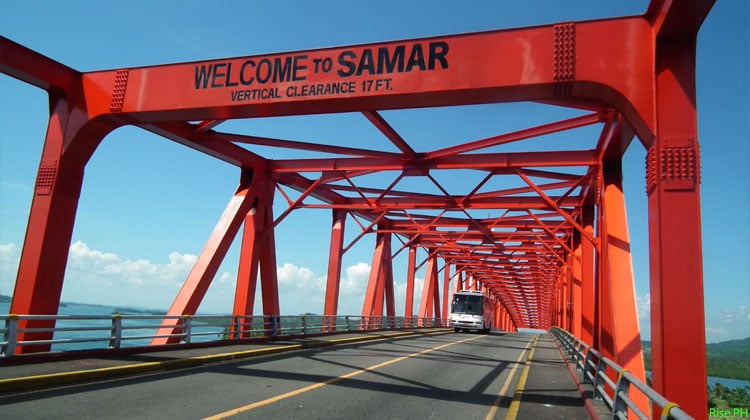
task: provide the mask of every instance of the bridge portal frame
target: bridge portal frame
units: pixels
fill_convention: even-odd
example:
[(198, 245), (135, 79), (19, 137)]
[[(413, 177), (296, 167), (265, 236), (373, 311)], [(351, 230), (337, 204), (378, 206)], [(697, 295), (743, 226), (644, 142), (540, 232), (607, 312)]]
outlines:
[[(389, 168), (424, 176), (431, 170), (459, 167), (511, 171), (528, 181), (526, 166), (581, 164), (600, 170), (584, 182), (595, 187), (569, 210), (564, 202), (571, 197), (549, 197), (536, 183), (528, 184), (539, 196), (515, 205), (498, 198), (476, 199), (476, 206), (547, 209), (564, 217), (568, 234), (562, 238), (529, 209), (529, 216), (555, 238), (541, 247), (572, 270), (528, 280), (535, 293), (523, 297), (546, 309), (530, 315), (520, 307), (520, 295), (511, 288), (490, 281), (454, 254), (445, 261), (446, 276), (452, 263), (460, 278), (494, 293), (502, 309), (501, 323), (505, 328), (562, 323), (592, 341), (617, 362), (643, 377), (637, 317), (632, 299), (619, 300), (634, 290), (619, 170), (620, 159), (635, 134), (648, 151), (646, 175), (649, 210), (653, 387), (700, 419), (706, 412), (705, 365), (698, 143), (695, 102), (695, 43), (698, 29), (713, 5), (713, 0), (653, 1), (643, 16), (608, 19), (254, 57), (82, 73), (1, 37), (0, 71), (49, 92), (50, 116), (11, 308), (17, 314), (57, 314), (85, 166), (106, 134), (123, 125), (134, 125), (242, 168), (241, 182), (169, 312), (193, 313), (234, 237), (245, 223), (234, 312), (251, 315), (257, 272), (260, 276), (265, 315), (279, 315), (275, 260), (273, 197), (278, 184), (302, 191), (303, 196), (289, 206), (289, 211), (301, 206), (305, 196), (315, 197), (334, 212), (326, 311), (336, 313), (342, 242), (339, 232), (349, 211), (371, 221), (378, 240), (363, 314), (381, 314), (385, 297), (389, 316), (394, 310), (389, 229), (395, 229), (387, 215), (404, 208), (459, 206), (473, 196), (446, 196), (443, 201), (417, 196), (390, 201), (383, 190), (378, 201), (345, 199), (326, 183), (334, 178), (351, 180), (358, 173)], [(485, 147), (525, 138), (530, 133), (515, 133), (424, 153), (413, 150), (375, 110), (516, 101), (523, 100), (594, 110), (605, 126), (597, 149), (591, 153), (465, 154)], [(232, 135), (212, 130), (224, 119), (354, 111), (362, 112), (400, 152), (396, 153)], [(234, 143), (265, 144), (356, 156), (351, 158), (271, 161)], [(249, 73), (229, 73), (263, 64), (275, 70), (276, 86), (251, 94), (249, 88), (230, 97), (227, 87), (251, 83)], [(431, 252), (427, 260), (429, 283), (421, 299), (419, 316), (440, 311), (436, 254)], [(356, 72), (376, 72), (375, 64), (353, 58), (393, 52), (384, 68), (389, 77), (350, 85)], [(429, 229), (415, 229), (407, 244), (410, 260), (408, 288), (413, 291), (415, 245), (428, 248), (437, 244), (415, 240)], [(336, 84), (348, 94), (299, 95), (300, 80), (311, 86)], [(311, 63), (321, 62), (339, 56), (339, 72), (314, 71)], [(23, 332), (20, 340), (48, 339), (48, 333)], [(300, 174), (322, 170), (321, 179), (311, 181)], [(402, 70), (394, 52), (403, 50), (407, 62)], [(491, 64), (499, 55), (506, 61), (501, 68)], [(260, 95), (260, 100), (240, 100), (238, 96)], [(163, 325), (164, 332), (175, 332), (179, 325)], [(23, 351), (45, 351), (48, 346), (40, 345)], [(47, 326), (30, 321), (20, 328)], [(594, 228), (593, 208), (600, 213)], [(568, 302), (581, 307), (568, 312)], [(256, 72), (254, 77), (273, 77)]]

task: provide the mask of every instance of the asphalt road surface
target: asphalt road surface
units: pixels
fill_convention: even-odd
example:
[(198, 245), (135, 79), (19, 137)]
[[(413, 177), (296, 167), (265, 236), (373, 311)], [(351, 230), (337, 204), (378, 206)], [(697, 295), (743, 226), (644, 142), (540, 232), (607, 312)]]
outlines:
[(519, 375), (534, 340), (532, 335), (508, 334), (455, 334), (447, 333), (376, 341), (359, 344), (304, 350), (172, 371), (160, 372), (62, 387), (21, 392), (0, 396), (0, 417), (7, 419), (48, 419), (55, 418), (100, 419), (110, 418), (145, 419), (259, 418), (266, 419), (469, 419), (504, 418), (513, 398)]

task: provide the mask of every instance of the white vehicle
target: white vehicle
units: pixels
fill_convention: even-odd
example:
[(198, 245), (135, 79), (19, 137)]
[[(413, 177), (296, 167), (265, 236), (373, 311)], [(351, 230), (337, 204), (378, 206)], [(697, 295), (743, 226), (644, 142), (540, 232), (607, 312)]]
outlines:
[(494, 317), (494, 305), (492, 300), (481, 292), (470, 290), (462, 290), (453, 294), (450, 318), (451, 325), (455, 332), (463, 331), (476, 330), (486, 334), (491, 330)]

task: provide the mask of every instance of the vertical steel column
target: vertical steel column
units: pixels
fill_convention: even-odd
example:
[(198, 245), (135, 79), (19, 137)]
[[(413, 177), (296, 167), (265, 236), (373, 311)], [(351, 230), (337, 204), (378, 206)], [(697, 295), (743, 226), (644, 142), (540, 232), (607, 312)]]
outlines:
[(395, 299), (393, 279), (392, 260), (392, 250), (391, 246), (392, 234), (388, 232), (385, 236), (385, 244), (383, 256), (383, 267), (381, 271), (381, 283), (384, 290), (386, 316), (392, 320), (395, 316)]
[(596, 260), (596, 264), (594, 268), (594, 289), (595, 293), (594, 298), (593, 336), (592, 345), (595, 348), (600, 350), (605, 356), (612, 357), (612, 352), (607, 349), (612, 349), (612, 343), (603, 338), (602, 330), (604, 329), (605, 321), (604, 309), (602, 302), (604, 298), (602, 294), (609, 290), (607, 283), (607, 261), (603, 251), (606, 247), (606, 235), (604, 235), (604, 214), (602, 205), (604, 185), (603, 178), (603, 174), (600, 173), (597, 187), (600, 192), (597, 198), (596, 216), (597, 222), (595, 228), (596, 232), (596, 236), (599, 240), (598, 249), (595, 249)]
[(414, 289), (415, 274), (416, 268), (416, 247), (409, 247), (408, 256), (408, 262), (406, 284), (405, 309), (404, 308), (405, 323), (410, 326), (412, 321), (414, 310), (413, 312)]
[[(553, 325), (560, 325), (558, 321), (559, 308), (560, 304), (560, 286), (559, 281), (556, 281), (553, 286), (552, 293), (552, 298), (550, 302), (551, 307), (548, 311), (548, 317)], [(543, 315), (538, 318), (543, 319)], [(536, 298), (539, 299), (539, 297)]]
[(449, 306), (449, 298), (450, 282), (451, 278), (450, 273), (450, 264), (445, 260), (443, 283), (443, 288), (442, 311), (442, 319), (444, 320), (449, 319), (449, 314), (448, 310)]
[(233, 310), (233, 315), (237, 316), (252, 315), (253, 313), (257, 281), (259, 255), (260, 251), (260, 239), (263, 236), (262, 227), (258, 219), (263, 219), (257, 214), (266, 210), (259, 209), (256, 202), (245, 214), (243, 234), (242, 238)]
[(561, 267), (561, 272), (558, 277), (556, 284), (557, 284), (556, 290), (557, 296), (554, 313), (555, 317), (554, 325), (558, 325), (565, 329), (565, 315), (564, 306), (565, 294), (564, 267)]
[(651, 286), (652, 382), (654, 388), (668, 399), (676, 402), (695, 418), (705, 418), (707, 412), (705, 336), (701, 234), (699, 152), (698, 144), (694, 71), (695, 65), (695, 36), (691, 38), (662, 40), (657, 45), (656, 85), (657, 89), (657, 134), (655, 143), (647, 153), (647, 186), (649, 217), (650, 269)]
[[(382, 316), (383, 312), (383, 302), (386, 298), (387, 316), (395, 316), (395, 305), (393, 287), (392, 269), (391, 244), (391, 233), (377, 233), (376, 238), (376, 247), (373, 257), (367, 290), (363, 306), (362, 315), (364, 317)], [(370, 322), (366, 317), (365, 325), (369, 328)]]
[[(560, 281), (559, 276), (553, 284), (553, 288), (551, 294), (551, 298), (549, 302), (550, 309), (548, 312), (548, 318), (552, 325), (556, 325), (562, 327), (560, 320), (561, 320), (561, 289), (562, 289)], [(538, 300), (541, 300), (541, 293), (537, 291), (536, 294)], [(539, 317), (540, 320), (544, 318), (544, 315)]]
[[(427, 262), (426, 271), (422, 293), (419, 312), (420, 322), (420, 326), (423, 319), (430, 318), (435, 314), (439, 314), (439, 295), (437, 274), (437, 257), (430, 255)], [(433, 249), (428, 252), (432, 254)]]
[[(272, 317), (280, 315), (275, 250), (275, 238), (273, 230), (273, 213), (272, 209), (275, 186), (274, 181), (266, 174), (256, 174), (257, 179), (253, 179), (252, 187), (256, 190), (257, 197), (246, 215), (242, 241), (234, 303), (233, 314), (237, 316), (245, 316), (252, 315), (254, 310), (254, 303), (259, 271), (260, 276), (263, 310), (264, 315)], [(270, 329), (270, 321), (266, 318), (266, 329)]]
[(608, 253), (609, 241), (609, 236), (607, 233), (607, 223), (605, 205), (604, 190), (606, 183), (602, 188), (602, 193), (601, 202), (599, 208), (599, 222), (597, 225), (600, 241), (599, 263), (597, 267), (597, 313), (595, 347), (601, 351), (603, 355), (615, 360), (614, 327), (615, 329), (614, 316), (612, 302), (613, 301), (610, 272)]
[(331, 326), (335, 327), (335, 317), (337, 313), (340, 283), (342, 256), (345, 224), (347, 213), (345, 210), (334, 209), (332, 215), (332, 223), (327, 280), (326, 294), (324, 311), (324, 315), (333, 317)]
[[(255, 215), (265, 217), (255, 222), (261, 224), (263, 235), (260, 239), (260, 248), (259, 261), (260, 281), (263, 310), (266, 322), (266, 330), (270, 330), (271, 323), (275, 324), (276, 321), (270, 321), (269, 317), (277, 318), (280, 314), (280, 306), (278, 290), (277, 265), (276, 254), (273, 206), (275, 188), (275, 182), (269, 174), (261, 180), (260, 187), (262, 194), (258, 205), (263, 207), (264, 211), (258, 213)], [(271, 330), (266, 335), (272, 335)]]
[[(364, 299), (362, 313), (361, 312), (362, 317), (372, 317), (375, 312), (376, 296), (379, 289), (379, 282), (381, 278), (380, 274), (381, 268), (384, 236), (378, 232), (376, 235), (376, 244), (372, 260), (371, 269), (369, 274), (368, 285)], [(365, 320), (365, 325), (370, 326), (367, 318)]]
[(437, 258), (435, 258), (435, 262), (433, 268), (433, 273), (432, 278), (433, 282), (432, 293), (432, 302), (434, 310), (435, 318), (440, 318), (441, 313), (440, 312), (440, 288), (438, 276), (437, 262)]
[[(259, 231), (260, 227), (255, 219), (258, 211), (257, 206), (253, 206), (245, 215), (244, 226), (242, 237), (233, 309), (233, 316), (243, 316), (252, 315), (254, 310), (254, 302), (256, 294), (257, 281), (259, 262), (259, 239), (263, 235)], [(242, 338), (250, 338), (252, 327), (249, 319), (243, 317), (243, 321), (236, 332), (235, 336)]]
[(572, 265), (571, 282), (571, 319), (570, 332), (576, 337), (581, 338), (581, 334), (582, 330), (581, 326), (582, 318), (582, 245), (580, 240), (574, 250), (574, 254), (569, 257)]
[[(595, 273), (596, 269), (596, 258), (595, 247), (590, 241), (581, 239), (580, 243), (581, 249), (581, 297), (582, 301), (581, 306), (581, 340), (593, 346), (594, 341), (595, 331), (596, 304), (595, 302), (597, 294)], [(594, 237), (594, 208), (591, 206), (585, 206), (582, 210), (582, 218), (585, 233), (590, 237)]]
[(378, 270), (378, 278), (376, 284), (376, 289), (374, 297), (373, 312), (372, 310), (371, 316), (382, 317), (383, 313), (384, 295), (385, 288), (384, 281), (385, 277), (384, 273), (385, 269), (382, 265), (382, 260), (379, 262), (381, 263), (380, 270)]
[[(570, 331), (570, 318), (569, 314), (570, 308), (570, 295), (571, 277), (572, 271), (569, 265), (564, 265), (561, 275), (562, 293), (562, 300), (561, 304), (562, 314), (562, 325), (565, 330)], [(570, 263), (570, 256), (568, 260)]]
[(511, 331), (513, 327), (512, 326), (510, 314), (511, 313), (506, 310), (505, 313), (505, 328), (502, 328), (506, 331)]
[[(604, 175), (604, 188), (602, 202), (603, 217), (602, 246), (602, 254), (606, 268), (603, 272), (602, 296), (603, 320), (604, 332), (608, 335), (607, 340), (603, 340), (604, 344), (611, 343), (610, 350), (615, 361), (645, 383), (645, 372), (637, 310), (625, 202), (622, 187), (622, 175), (620, 160), (605, 162), (603, 167)], [(630, 396), (644, 412), (648, 412), (649, 402), (640, 392)]]
[[(63, 94), (50, 93), (50, 108), (51, 112), (35, 186), (26, 234), (22, 251), (10, 312), (16, 314), (56, 315), (58, 311), (75, 218), (83, 180), (85, 164), (98, 143), (113, 127), (106, 127), (100, 132), (82, 133), (81, 127), (86, 123), (84, 113), (77, 111)], [(19, 331), (18, 341), (45, 340), (53, 339), (53, 332), (31, 332)], [(54, 328), (54, 321), (36, 321), (19, 321), (18, 329), (35, 328)], [(27, 353), (49, 351), (50, 344), (30, 346), (23, 346), (17, 353)], [(89, 152), (71, 158), (69, 150), (76, 144)]]

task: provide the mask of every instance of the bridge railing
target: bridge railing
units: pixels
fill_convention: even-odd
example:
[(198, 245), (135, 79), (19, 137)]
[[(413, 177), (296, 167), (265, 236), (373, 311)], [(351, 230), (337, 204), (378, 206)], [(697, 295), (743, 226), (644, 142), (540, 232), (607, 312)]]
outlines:
[[(693, 418), (686, 413), (676, 404), (668, 400), (628, 371), (616, 363), (563, 329), (552, 327), (551, 331), (562, 345), (564, 349), (575, 364), (577, 370), (582, 373), (584, 386), (589, 385), (593, 390), (593, 396), (595, 400), (602, 400), (610, 410), (612, 419), (628, 419), (628, 408), (640, 419), (651, 419), (647, 413), (643, 413), (634, 403), (630, 397), (630, 392), (634, 390), (642, 393), (648, 398), (655, 413), (655, 405), (661, 409), (659, 419), (671, 419), (680, 420)], [(616, 375), (617, 380), (613, 381), (607, 373), (608, 369)]]
[[(50, 345), (53, 352), (61, 351), (107, 349), (146, 346), (155, 338), (173, 338), (184, 344), (218, 341), (229, 341), (261, 337), (271, 338), (329, 334), (366, 331), (440, 327), (447, 326), (446, 320), (431, 318), (403, 317), (331, 316), (318, 315), (274, 316), (185, 315), (181, 316), (149, 315), (12, 315), (0, 315), (0, 357), (13, 357), (25, 346)], [(53, 338), (44, 340), (19, 340), (20, 333), (51, 333)], [(165, 319), (176, 325), (172, 334), (156, 334)], [(53, 324), (53, 327), (38, 327), (45, 324)], [(30, 321), (28, 327), (20, 327), (27, 324), (21, 321)]]

